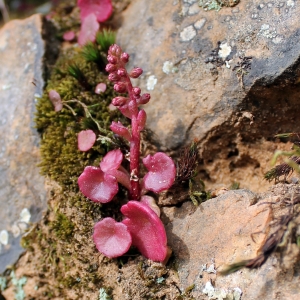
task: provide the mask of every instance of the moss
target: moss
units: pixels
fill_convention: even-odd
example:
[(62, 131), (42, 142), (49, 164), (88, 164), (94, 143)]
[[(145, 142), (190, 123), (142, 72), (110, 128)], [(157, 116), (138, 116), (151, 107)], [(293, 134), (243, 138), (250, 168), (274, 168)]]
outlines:
[[(43, 95), (37, 102), (36, 126), (41, 135), (41, 161), (40, 165), (41, 173), (60, 186), (54, 184), (50, 193), (49, 209), (44, 219), (44, 223), (37, 226), (22, 239), (22, 245), (34, 253), (43, 253), (39, 258), (37, 269), (41, 276), (38, 284), (39, 288), (36, 292), (46, 298), (50, 299), (55, 296), (63, 299), (67, 298), (67, 289), (73, 289), (80, 299), (82, 291), (88, 290), (95, 293), (99, 290), (102, 280), (97, 263), (99, 254), (93, 244), (91, 237), (94, 223), (102, 216), (102, 205), (89, 201), (80, 192), (76, 181), (86, 165), (98, 166), (102, 158), (114, 145), (106, 141), (97, 140), (92, 149), (87, 152), (79, 151), (77, 145), (77, 134), (83, 129), (91, 129), (98, 135), (105, 135), (112, 121), (120, 118), (125, 125), (126, 121), (117, 111), (111, 111), (107, 108), (115, 95), (112, 84), (108, 81), (106, 72), (100, 68), (97, 62), (86, 60), (81, 49), (71, 48), (62, 53), (53, 67)], [(47, 93), (52, 89), (56, 90), (60, 95), (64, 104), (63, 109), (56, 113)], [(96, 85), (100, 82), (104, 82), (107, 86), (106, 91), (99, 95), (94, 92)], [(113, 205), (106, 205), (108, 213), (118, 214), (119, 205), (117, 200)], [(73, 76), (69, 71), (70, 67), (76, 65), (82, 77)], [(43, 284), (46, 278), (54, 282), (49, 282), (50, 286)], [(81, 83), (82, 78), (86, 79), (86, 84)]]
[(75, 227), (71, 220), (65, 215), (61, 213), (57, 213), (56, 218), (56, 220), (50, 224), (50, 226), (54, 231), (57, 237), (61, 239), (68, 240), (73, 236), (74, 227)]

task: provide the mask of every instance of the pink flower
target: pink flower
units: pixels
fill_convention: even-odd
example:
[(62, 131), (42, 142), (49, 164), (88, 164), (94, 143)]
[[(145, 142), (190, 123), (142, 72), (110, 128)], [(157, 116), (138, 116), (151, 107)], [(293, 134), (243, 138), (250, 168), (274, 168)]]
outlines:
[(146, 204), (136, 201), (129, 201), (126, 205), (122, 206), (121, 211), (126, 218), (121, 222), (126, 225), (131, 235), (132, 239), (132, 244), (137, 247), (140, 252), (146, 257), (154, 261), (158, 261), (163, 262), (167, 254), (167, 239), (163, 223), (162, 222), (154, 211)]
[(99, 251), (108, 257), (112, 258), (120, 256), (126, 253), (129, 249), (132, 243), (132, 239), (126, 225), (117, 222), (111, 218), (106, 218), (95, 224), (94, 229), (93, 239), (96, 246)]
[(95, 14), (91, 13), (91, 14), (86, 17), (86, 18), (82, 20), (80, 32), (78, 38), (78, 42), (80, 46), (84, 45), (89, 42), (94, 42), (96, 38), (96, 34), (98, 31), (100, 26), (98, 22)]
[(94, 144), (96, 140), (96, 134), (91, 130), (84, 130), (78, 133), (78, 149), (81, 151), (85, 151), (83, 152), (90, 150)]
[(156, 193), (161, 192), (170, 188), (174, 182), (176, 174), (176, 169), (173, 160), (164, 153), (158, 152), (151, 157), (151, 155), (149, 155), (142, 160), (144, 164), (149, 171), (145, 176), (143, 180), (145, 188)]
[(82, 21), (87, 18), (90, 14), (94, 14), (95, 15), (98, 22), (104, 22), (111, 16), (113, 8), (112, 7), (111, 0), (78, 0), (77, 4), (80, 9), (80, 17)]

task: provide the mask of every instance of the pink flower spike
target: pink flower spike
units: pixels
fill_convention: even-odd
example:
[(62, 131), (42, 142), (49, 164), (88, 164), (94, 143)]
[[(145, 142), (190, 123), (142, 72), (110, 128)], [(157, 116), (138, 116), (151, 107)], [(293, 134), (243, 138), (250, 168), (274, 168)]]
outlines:
[(145, 188), (156, 193), (158, 193), (168, 189), (171, 187), (175, 179), (176, 173), (176, 169), (173, 160), (164, 153), (158, 151), (152, 158), (150, 154), (142, 160), (144, 164), (149, 171), (145, 176), (143, 180)]
[(107, 87), (105, 83), (100, 83), (96, 86), (95, 91), (95, 93), (98, 94), (104, 93), (105, 92)]
[(84, 195), (90, 199), (95, 202), (106, 203), (111, 201), (118, 191), (118, 184), (116, 179), (113, 175), (105, 174), (100, 168), (89, 166), (87, 166), (79, 177), (78, 179), (78, 183), (80, 190)]
[(129, 201), (126, 205), (121, 206), (121, 211), (126, 218), (121, 222), (126, 225), (131, 234), (132, 240), (132, 244), (138, 248), (138, 249), (145, 257), (154, 261), (158, 261), (163, 262), (167, 254), (167, 239), (165, 230), (163, 224), (155, 212), (146, 204), (136, 201)]
[(75, 35), (74, 31), (67, 31), (69, 32), (65, 32), (63, 35), (63, 39), (66, 41), (70, 41), (74, 40), (75, 36)]
[(63, 107), (63, 103), (62, 102), (61, 97), (58, 92), (54, 90), (50, 90), (48, 94), (49, 98), (52, 103), (54, 107), (54, 109), (56, 112), (61, 111)]
[(131, 137), (131, 135), (126, 127), (119, 121), (117, 123), (113, 121), (111, 125), (110, 124), (110, 128), (115, 134), (119, 134), (117, 135), (121, 136), (129, 141), (130, 141)]
[(80, 9), (80, 17), (82, 21), (88, 17), (91, 13), (95, 15), (98, 22), (104, 22), (111, 16), (113, 8), (112, 7), (111, 0), (78, 0), (77, 4)]
[(94, 42), (96, 38), (96, 34), (98, 31), (100, 26), (95, 15), (93, 14), (91, 14), (85, 18), (86, 19), (82, 20), (80, 32), (78, 38), (78, 44), (82, 46), (91, 41), (92, 42)]
[(113, 219), (108, 217), (95, 224), (94, 228), (93, 239), (96, 246), (98, 250), (106, 256), (111, 258), (118, 257), (126, 253), (129, 249), (132, 243), (132, 239), (127, 226), (122, 223), (118, 223)]
[(90, 150), (94, 144), (96, 140), (96, 134), (91, 130), (84, 130), (78, 133), (78, 148), (79, 150), (84, 152)]
[(109, 151), (104, 157), (100, 163), (100, 167), (103, 172), (107, 172), (112, 170), (116, 170), (120, 167), (123, 160), (123, 155), (120, 149), (116, 149), (116, 150)]

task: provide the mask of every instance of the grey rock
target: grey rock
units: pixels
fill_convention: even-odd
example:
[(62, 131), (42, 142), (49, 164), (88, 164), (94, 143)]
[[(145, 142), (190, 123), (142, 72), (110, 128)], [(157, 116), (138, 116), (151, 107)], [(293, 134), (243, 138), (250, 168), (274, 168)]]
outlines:
[[(263, 171), (267, 170), (272, 151), (267, 141), (272, 140), (275, 134), (285, 132), (298, 132), (300, 128), (298, 120), (300, 109), (298, 103), (299, 87), (300, 29), (297, 17), (300, 12), (300, 7), (296, 1), (273, 1), (271, 6), (258, 0), (241, 1), (234, 7), (222, 7), (220, 11), (206, 11), (202, 8), (194, 14), (187, 13), (194, 6), (196, 2), (182, 1), (139, 0), (132, 1), (123, 14), (122, 25), (118, 32), (117, 41), (131, 56), (131, 65), (144, 68), (144, 74), (138, 83), (147, 92), (147, 82), (152, 75), (157, 79), (154, 89), (150, 91), (152, 99), (145, 107), (148, 115), (147, 124), (154, 132), (163, 146), (176, 149), (196, 138), (200, 141), (200, 151), (203, 158), (203, 168), (210, 178), (208, 185), (218, 182), (228, 186), (234, 181), (239, 181), (244, 188), (261, 190)], [(171, 62), (177, 68), (177, 72), (164, 73), (163, 68), (165, 61)], [(243, 172), (233, 172), (237, 165), (243, 167), (249, 174), (246, 180)], [(218, 176), (220, 167), (225, 175)], [(244, 113), (250, 114), (252, 119), (245, 117)], [(258, 172), (258, 166), (263, 170)]]
[(39, 136), (34, 126), (35, 98), (41, 96), (44, 83), (42, 75), (43, 69), (44, 43), (41, 36), (42, 28), (41, 15), (35, 15), (27, 19), (11, 21), (4, 26), (0, 32), (0, 88), (1, 92), (0, 113), (0, 138), (1, 142), (0, 149), (0, 231), (8, 233), (7, 246), (4, 240), (0, 247), (0, 274), (4, 271), (7, 266), (15, 263), (19, 256), (24, 250), (20, 245), (20, 239), (22, 234), (32, 223), (37, 221), (41, 218), (42, 212), (46, 207), (46, 193), (44, 185), (44, 180), (39, 174), (38, 164), (40, 159), (39, 148)]

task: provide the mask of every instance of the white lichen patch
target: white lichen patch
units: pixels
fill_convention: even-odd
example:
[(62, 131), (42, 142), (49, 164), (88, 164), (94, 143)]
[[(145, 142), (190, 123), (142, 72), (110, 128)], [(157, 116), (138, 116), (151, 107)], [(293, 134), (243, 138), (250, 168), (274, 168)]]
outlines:
[(260, 30), (257, 34), (258, 36), (262, 36), (263, 37), (272, 39), (276, 37), (277, 35), (277, 34), (276, 30), (273, 30), (271, 29), (269, 24), (262, 24)]
[(289, 7), (294, 7), (295, 3), (295, 1), (291, 0), (287, 0), (286, 5)]
[(157, 78), (154, 76), (156, 75), (152, 75), (148, 77), (146, 85), (148, 91), (153, 90), (154, 90), (154, 88), (157, 82)]
[(206, 272), (209, 273), (216, 274), (216, 271), (215, 266), (216, 265), (212, 264), (208, 267), (207, 266)]
[(193, 26), (194, 25), (191, 25), (186, 27), (181, 31), (180, 36), (181, 41), (186, 42), (187, 42), (193, 39), (196, 35), (196, 31)]
[(31, 215), (28, 209), (26, 208), (25, 208), (21, 211), (20, 216), (20, 221), (22, 222), (29, 223), (31, 216)]
[(194, 27), (198, 30), (199, 30), (205, 25), (206, 21), (206, 20), (207, 19), (203, 18), (199, 20), (194, 23)]
[(222, 43), (220, 46), (220, 51), (219, 49), (218, 55), (219, 57), (224, 59), (228, 57), (230, 54), (232, 49), (231, 46), (230, 46), (226, 43)]
[(9, 236), (7, 231), (6, 230), (2, 230), (0, 233), (0, 242), (2, 245), (6, 245), (8, 244)]
[(272, 39), (272, 42), (275, 44), (279, 44), (283, 42), (283, 37), (279, 35), (276, 36), (276, 37)]
[(205, 286), (205, 288), (201, 291), (209, 297), (209, 299), (216, 299), (220, 300), (224, 299), (231, 300), (240, 300), (242, 295), (242, 292), (240, 288), (226, 289), (221, 288), (223, 289), (213, 287), (213, 286), (210, 281), (208, 281)]
[(163, 65), (162, 71), (166, 74), (175, 73), (179, 70), (178, 69), (176, 66), (175, 67), (173, 63), (169, 61), (165, 61)]
[(14, 237), (17, 238), (21, 233), (21, 231), (18, 225), (17, 224), (13, 224), (11, 228), (11, 231)]

